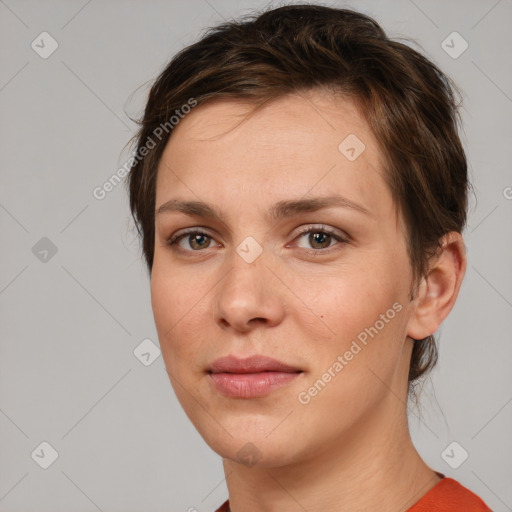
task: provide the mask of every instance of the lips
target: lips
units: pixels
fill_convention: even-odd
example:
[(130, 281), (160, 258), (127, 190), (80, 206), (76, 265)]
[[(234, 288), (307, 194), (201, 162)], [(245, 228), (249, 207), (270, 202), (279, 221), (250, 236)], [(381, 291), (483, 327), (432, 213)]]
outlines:
[(298, 368), (269, 357), (256, 355), (245, 359), (241, 359), (233, 356), (222, 357), (214, 361), (208, 369), (208, 376), (216, 391), (227, 397), (245, 399), (263, 397), (278, 388), (282, 387), (296, 379), (303, 371)]
[(296, 367), (288, 365), (278, 360), (260, 355), (256, 355), (245, 359), (241, 359), (234, 356), (223, 357), (216, 359), (208, 369), (208, 373), (232, 373), (241, 374), (267, 372), (274, 372), (295, 373), (303, 371)]

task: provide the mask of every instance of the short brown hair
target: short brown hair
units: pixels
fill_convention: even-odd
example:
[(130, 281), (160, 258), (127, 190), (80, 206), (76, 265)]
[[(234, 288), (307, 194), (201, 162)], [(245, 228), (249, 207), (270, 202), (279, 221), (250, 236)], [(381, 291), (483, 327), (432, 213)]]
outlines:
[[(199, 105), (213, 98), (238, 98), (260, 103), (299, 91), (326, 88), (356, 102), (376, 137), (384, 157), (385, 178), (407, 226), (408, 248), (415, 284), (428, 272), (429, 259), (440, 247), (440, 238), (450, 231), (462, 232), (465, 227), (468, 189), (467, 162), (457, 129), (460, 117), (454, 93), (460, 93), (454, 82), (424, 56), (407, 45), (390, 39), (375, 20), (358, 12), (315, 5), (302, 4), (279, 7), (239, 21), (230, 21), (209, 29), (199, 41), (177, 53), (152, 86), (137, 138), (137, 152), (128, 179), (131, 211), (142, 242), (144, 256), (150, 273), (152, 269), (155, 237), (155, 204), (157, 167), (164, 148), (172, 132), (172, 126), (142, 158), (139, 153), (158, 128), (167, 123), (173, 114), (192, 99)], [(408, 381), (413, 382), (434, 366), (437, 359), (435, 340), (433, 335), (414, 343)]]

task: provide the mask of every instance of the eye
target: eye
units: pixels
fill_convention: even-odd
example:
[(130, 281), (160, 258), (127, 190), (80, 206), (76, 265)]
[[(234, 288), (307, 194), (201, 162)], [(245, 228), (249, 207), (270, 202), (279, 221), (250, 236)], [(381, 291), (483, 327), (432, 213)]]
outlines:
[[(344, 236), (333, 229), (322, 225), (316, 227), (312, 226), (302, 229), (299, 233), (296, 239), (305, 239), (310, 248), (299, 245), (305, 252), (316, 255), (320, 254), (331, 253), (330, 248), (338, 243), (348, 243), (349, 239), (347, 235)], [(178, 251), (187, 252), (200, 252), (206, 249), (213, 247), (213, 237), (207, 233), (196, 228), (173, 235), (167, 240), (167, 245)]]
[(305, 239), (307, 244), (314, 249), (298, 245), (309, 253), (316, 255), (320, 253), (330, 252), (332, 251), (325, 251), (337, 243), (335, 242), (348, 243), (348, 237), (344, 236), (332, 229), (322, 226), (316, 227), (308, 227), (300, 231), (299, 235), (296, 239)]
[[(209, 248), (212, 244), (213, 238), (205, 232), (194, 229), (179, 234), (171, 236), (167, 242), (167, 245), (171, 246), (177, 250), (192, 252), (198, 252), (201, 250)], [(184, 248), (180, 242), (185, 242), (188, 246), (188, 248)]]

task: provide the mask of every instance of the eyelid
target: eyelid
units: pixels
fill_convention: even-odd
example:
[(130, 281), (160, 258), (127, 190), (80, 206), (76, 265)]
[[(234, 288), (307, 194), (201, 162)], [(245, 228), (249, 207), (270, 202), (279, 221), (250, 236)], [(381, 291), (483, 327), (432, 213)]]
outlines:
[[(314, 256), (331, 254), (331, 253), (340, 249), (339, 245), (344, 245), (351, 242), (350, 236), (344, 232), (322, 224), (317, 225), (311, 225), (305, 226), (297, 233), (292, 242), (293, 242), (302, 236), (309, 233), (322, 232), (329, 235), (335, 239), (338, 243), (334, 243), (334, 244), (322, 249), (310, 249), (302, 247), (298, 247), (301, 251)], [(285, 247), (289, 247), (289, 243), (288, 245)]]
[[(208, 228), (201, 226), (194, 226), (189, 228), (185, 228), (174, 233), (166, 239), (166, 245), (174, 245), (178, 243), (178, 240), (191, 234), (202, 234), (207, 236), (213, 240), (216, 238), (209, 232)], [(186, 252), (192, 252), (191, 250)], [(198, 250), (193, 252), (199, 252)]]
[(326, 233), (334, 236), (341, 240), (349, 241), (350, 237), (344, 232), (335, 228), (322, 224), (313, 225), (308, 225), (301, 227), (297, 233), (294, 239), (301, 235), (308, 233), (317, 231)]

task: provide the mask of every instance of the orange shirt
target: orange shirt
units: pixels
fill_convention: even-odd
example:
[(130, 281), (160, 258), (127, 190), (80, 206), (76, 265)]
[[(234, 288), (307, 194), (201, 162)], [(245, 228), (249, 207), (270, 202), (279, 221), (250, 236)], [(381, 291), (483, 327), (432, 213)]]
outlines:
[[(455, 480), (447, 477), (444, 477), (414, 505), (406, 512), (492, 512), (490, 508), (475, 494)], [(216, 512), (230, 512), (228, 499)]]

